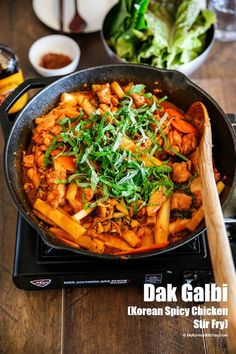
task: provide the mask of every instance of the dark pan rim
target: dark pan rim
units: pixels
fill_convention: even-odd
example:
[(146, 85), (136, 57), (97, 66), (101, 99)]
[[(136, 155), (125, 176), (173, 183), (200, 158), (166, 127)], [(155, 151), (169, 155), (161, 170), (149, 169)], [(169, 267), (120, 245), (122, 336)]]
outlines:
[[(117, 68), (121, 69), (125, 67), (141, 68), (145, 68), (145, 70), (152, 72), (154, 71), (168, 74), (173, 73), (184, 79), (183, 84), (192, 87), (208, 99), (218, 110), (224, 119), (231, 134), (234, 146), (234, 150), (236, 151), (236, 138), (231, 123), (226, 115), (215, 100), (207, 93), (197, 85), (190, 80), (187, 76), (180, 72), (175, 70), (163, 69), (155, 68), (148, 65), (122, 63), (120, 64), (112, 64), (93, 67), (86, 69), (84, 69), (63, 77), (57, 80), (43, 89), (34, 96), (32, 98), (19, 114), (15, 121), (11, 130), (5, 146), (4, 157), (4, 167), (8, 189), (14, 202), (21, 214), (32, 227), (38, 231), (45, 243), (49, 246), (57, 249), (74, 251), (76, 253), (103, 259), (115, 259), (113, 260), (121, 259), (121, 256), (117, 256), (105, 254), (98, 254), (86, 251), (82, 249), (76, 249), (63, 244), (64, 245), (56, 245), (49, 242), (45, 231), (39, 223), (38, 224), (32, 221), (29, 215), (21, 205), (16, 197), (11, 184), (10, 175), (8, 167), (8, 152), (14, 129), (30, 105), (33, 105), (34, 101), (39, 95), (43, 95), (45, 91), (52, 88), (59, 83), (68, 80), (72, 77), (84, 72), (101, 71), (105, 68)], [(127, 259), (139, 259), (153, 256), (171, 251), (183, 245), (197, 237), (206, 229), (206, 228), (203, 222), (196, 232), (191, 234), (185, 238), (163, 249), (154, 250), (151, 252), (142, 253), (135, 255), (128, 255), (124, 257)], [(227, 205), (232, 196), (233, 191), (233, 187), (236, 183), (236, 170), (235, 170), (231, 188), (228, 193), (226, 199), (222, 205), (222, 208)]]

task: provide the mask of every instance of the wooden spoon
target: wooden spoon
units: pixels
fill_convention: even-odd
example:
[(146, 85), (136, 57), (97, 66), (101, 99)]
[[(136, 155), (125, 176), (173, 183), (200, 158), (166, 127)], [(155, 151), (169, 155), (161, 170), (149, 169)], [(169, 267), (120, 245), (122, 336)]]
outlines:
[(75, 13), (73, 18), (69, 25), (69, 29), (73, 32), (78, 33), (84, 32), (83, 31), (87, 25), (86, 21), (81, 17), (79, 13), (77, 4), (77, 0), (74, 0), (75, 8)]
[(198, 168), (201, 179), (203, 192), (203, 204), (205, 212), (205, 220), (207, 228), (208, 241), (214, 277), (217, 285), (228, 284), (228, 302), (220, 304), (223, 307), (228, 307), (228, 336), (227, 340), (229, 349), (229, 353), (236, 354), (236, 280), (235, 269), (230, 246), (225, 227), (225, 225), (219, 198), (218, 195), (214, 176), (212, 158), (212, 138), (210, 120), (205, 106), (200, 102), (195, 102), (190, 108), (187, 113), (191, 118), (195, 124), (196, 127), (199, 127), (201, 136), (200, 144), (197, 152)]

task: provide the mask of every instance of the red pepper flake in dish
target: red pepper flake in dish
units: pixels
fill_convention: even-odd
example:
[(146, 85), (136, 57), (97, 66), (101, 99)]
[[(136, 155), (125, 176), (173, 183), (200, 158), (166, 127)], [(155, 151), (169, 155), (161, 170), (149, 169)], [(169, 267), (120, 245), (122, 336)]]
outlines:
[(63, 54), (53, 53), (46, 53), (42, 58), (40, 64), (41, 67), (48, 69), (59, 69), (64, 67), (68, 65), (72, 62), (71, 58), (68, 56)]

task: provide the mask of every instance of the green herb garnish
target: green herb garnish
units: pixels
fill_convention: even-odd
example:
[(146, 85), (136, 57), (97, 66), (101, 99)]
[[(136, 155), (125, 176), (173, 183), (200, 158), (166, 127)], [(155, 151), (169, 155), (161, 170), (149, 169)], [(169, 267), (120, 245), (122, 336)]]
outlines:
[[(78, 117), (72, 119), (68, 118), (61, 119), (59, 123), (63, 130), (52, 142), (46, 150), (43, 166), (47, 167), (53, 161), (50, 157), (51, 152), (59, 147), (63, 147), (58, 155), (73, 156), (76, 161), (77, 170), (65, 180), (56, 180), (55, 183), (69, 183), (74, 182), (83, 188), (91, 187), (93, 191), (99, 191), (100, 201), (109, 198), (124, 198), (126, 205), (133, 203), (135, 210), (148, 203), (150, 196), (155, 190), (162, 188), (165, 195), (171, 196), (175, 186), (170, 176), (173, 169), (164, 162), (161, 166), (145, 166), (142, 156), (144, 155), (152, 157), (156, 151), (162, 151), (162, 147), (158, 143), (156, 137), (159, 130), (165, 144), (169, 143), (163, 131), (162, 126), (167, 118), (167, 114), (158, 122), (154, 115), (158, 107), (151, 94), (144, 92), (145, 85), (134, 85), (127, 96), (122, 99), (116, 112), (107, 112), (102, 116), (99, 111), (93, 112), (86, 120), (82, 114)], [(137, 93), (149, 98), (140, 108), (133, 108), (133, 99), (128, 95), (132, 93)], [(132, 151), (121, 149), (122, 138), (130, 139), (136, 146), (136, 151)], [(147, 141), (152, 142), (147, 147), (140, 149)], [(175, 152), (181, 159), (188, 160), (185, 156)], [(164, 96), (157, 103), (164, 101), (168, 97)]]

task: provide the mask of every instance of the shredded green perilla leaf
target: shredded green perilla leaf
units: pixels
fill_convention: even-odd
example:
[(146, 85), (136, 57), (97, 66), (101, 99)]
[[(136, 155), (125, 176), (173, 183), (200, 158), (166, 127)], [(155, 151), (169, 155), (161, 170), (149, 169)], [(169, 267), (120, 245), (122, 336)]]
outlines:
[[(137, 201), (141, 201), (141, 206), (146, 205), (152, 192), (162, 187), (165, 194), (171, 196), (174, 190), (174, 184), (170, 177), (173, 168), (164, 163), (160, 166), (146, 166), (141, 156), (144, 154), (151, 157), (157, 151), (161, 152), (162, 148), (158, 143), (156, 137), (158, 131), (166, 144), (167, 140), (162, 129), (162, 126), (167, 118), (165, 114), (158, 123), (153, 113), (161, 109), (159, 103), (167, 99), (167, 97), (160, 98), (157, 102), (154, 101), (151, 93), (145, 93), (145, 85), (134, 85), (128, 94), (121, 101), (117, 111), (112, 113), (107, 112), (102, 116), (98, 110), (92, 113), (87, 120), (83, 120), (83, 114), (73, 119), (65, 118), (59, 121), (63, 131), (56, 137), (55, 137), (46, 151), (44, 161), (44, 167), (47, 167), (52, 161), (50, 157), (51, 151), (62, 146), (62, 150), (58, 155), (73, 156), (76, 162), (77, 170), (66, 180), (58, 180), (54, 183), (69, 183), (73, 181), (79, 185), (85, 187), (91, 187), (93, 191), (99, 190), (102, 198), (123, 198), (128, 203), (132, 203), (137, 204)], [(132, 93), (137, 93), (149, 98), (150, 104), (145, 103), (140, 108), (134, 108), (133, 103)], [(136, 143), (137, 150), (133, 152), (119, 148), (124, 137)], [(138, 149), (149, 140), (152, 144), (141, 150)], [(176, 153), (182, 160), (187, 160), (186, 157)]]

